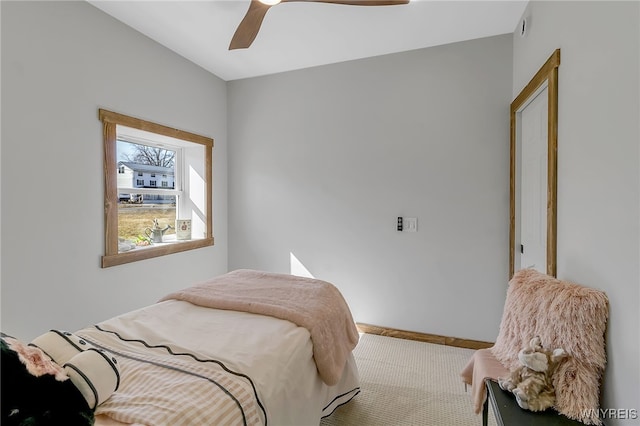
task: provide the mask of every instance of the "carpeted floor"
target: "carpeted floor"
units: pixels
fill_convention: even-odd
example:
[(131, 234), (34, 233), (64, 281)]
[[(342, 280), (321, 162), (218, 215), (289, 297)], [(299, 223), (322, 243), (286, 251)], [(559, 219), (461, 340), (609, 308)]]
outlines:
[[(336, 410), (332, 415), (321, 422), (321, 426), (402, 426), (406, 425), (461, 426), (481, 426), (481, 415), (474, 415), (469, 392), (466, 393), (459, 374), (474, 350), (426, 343), (368, 334), (363, 334), (354, 352), (360, 375), (361, 391), (352, 401)], [(495, 421), (490, 413), (488, 425), (495, 425)]]

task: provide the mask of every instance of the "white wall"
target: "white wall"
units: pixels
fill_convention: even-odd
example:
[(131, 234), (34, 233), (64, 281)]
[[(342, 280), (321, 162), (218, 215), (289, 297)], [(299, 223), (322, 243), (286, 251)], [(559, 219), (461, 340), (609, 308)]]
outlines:
[[(512, 36), (507, 35), (238, 81), (229, 82), (229, 201), (229, 269), (244, 267), (290, 273), (291, 253), (316, 277), (333, 282), (341, 289), (353, 311), (356, 321), (408, 330), (492, 341), (497, 334), (508, 276), (509, 107), (512, 83)], [(418, 233), (396, 232), (396, 216), (418, 217)]]
[[(610, 315), (607, 338), (608, 364), (604, 381), (603, 408), (636, 409), (640, 413), (640, 316), (639, 231), (640, 177), (639, 173), (640, 69), (640, 14), (638, 2), (557, 2), (535, 1), (530, 3), (524, 16), (528, 16), (530, 25), (527, 37), (514, 36), (514, 80), (513, 96), (517, 94), (556, 48), (561, 48), (561, 63), (559, 70), (558, 181), (558, 277), (604, 290), (610, 299)], [(639, 420), (610, 419), (607, 424), (638, 424)]]
[[(226, 192), (226, 83), (84, 2), (1, 2), (2, 60), (2, 232), (1, 236), (2, 256), (2, 331), (29, 339), (51, 328), (76, 329), (156, 301), (168, 292), (227, 271)], [(214, 138), (214, 226), (215, 246), (105, 269), (99, 267), (104, 248), (104, 226), (102, 130), (96, 110), (101, 107)], [(74, 186), (61, 186), (74, 181)]]

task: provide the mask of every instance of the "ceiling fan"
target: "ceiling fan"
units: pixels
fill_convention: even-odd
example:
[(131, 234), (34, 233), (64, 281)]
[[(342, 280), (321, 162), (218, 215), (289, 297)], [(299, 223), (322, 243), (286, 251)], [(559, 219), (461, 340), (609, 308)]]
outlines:
[(289, 2), (314, 2), (346, 5), (367, 6), (376, 6), (399, 5), (408, 4), (410, 0), (251, 0), (249, 8), (243, 19), (236, 30), (229, 46), (229, 50), (248, 48), (252, 43), (256, 37), (265, 15), (270, 8), (280, 3)]

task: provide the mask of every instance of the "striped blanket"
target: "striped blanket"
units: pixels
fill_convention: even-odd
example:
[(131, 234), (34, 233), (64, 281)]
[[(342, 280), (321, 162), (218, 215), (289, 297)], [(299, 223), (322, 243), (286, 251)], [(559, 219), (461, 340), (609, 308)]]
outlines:
[(358, 334), (346, 302), (334, 286), (323, 281), (245, 270), (239, 270), (167, 296), (159, 303), (126, 313), (75, 333), (96, 346), (107, 350), (117, 358), (121, 374), (120, 388), (96, 410), (96, 419), (108, 419), (109, 425), (122, 424), (156, 426), (205, 425), (285, 425), (318, 424), (322, 416), (327, 416), (338, 406), (348, 401), (359, 392), (358, 374), (351, 351), (358, 341)]
[(119, 390), (97, 408), (96, 415), (105, 415), (124, 424), (169, 425), (173, 426), (203, 424), (236, 425), (266, 425), (266, 413), (260, 401), (254, 384), (250, 377), (233, 371), (219, 361), (200, 357), (190, 353), (175, 351), (164, 345), (153, 346), (141, 340), (122, 337), (118, 333), (97, 326), (80, 331), (79, 335), (95, 345), (115, 354), (119, 362), (122, 379)]

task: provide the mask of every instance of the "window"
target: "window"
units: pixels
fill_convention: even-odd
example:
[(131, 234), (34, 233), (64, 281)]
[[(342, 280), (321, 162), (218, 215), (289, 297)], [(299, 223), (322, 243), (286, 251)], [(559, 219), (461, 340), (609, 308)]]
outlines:
[(155, 173), (151, 173), (150, 177), (155, 178), (156, 176), (156, 174)]
[(124, 174), (125, 172), (125, 168), (124, 166), (120, 166), (118, 170), (119, 175), (120, 174)]
[[(120, 114), (100, 109), (98, 118), (103, 122), (104, 136), (105, 213), (105, 249), (101, 267), (108, 267), (188, 250), (214, 245), (212, 226), (212, 159), (213, 139)], [(191, 220), (191, 240), (178, 240), (175, 235), (175, 220)], [(157, 174), (163, 175), (162, 187), (157, 187), (157, 181), (140, 178)], [(144, 152), (154, 153), (154, 159), (144, 159)], [(153, 233), (154, 222), (158, 226)], [(157, 158), (164, 158), (163, 163)]]

